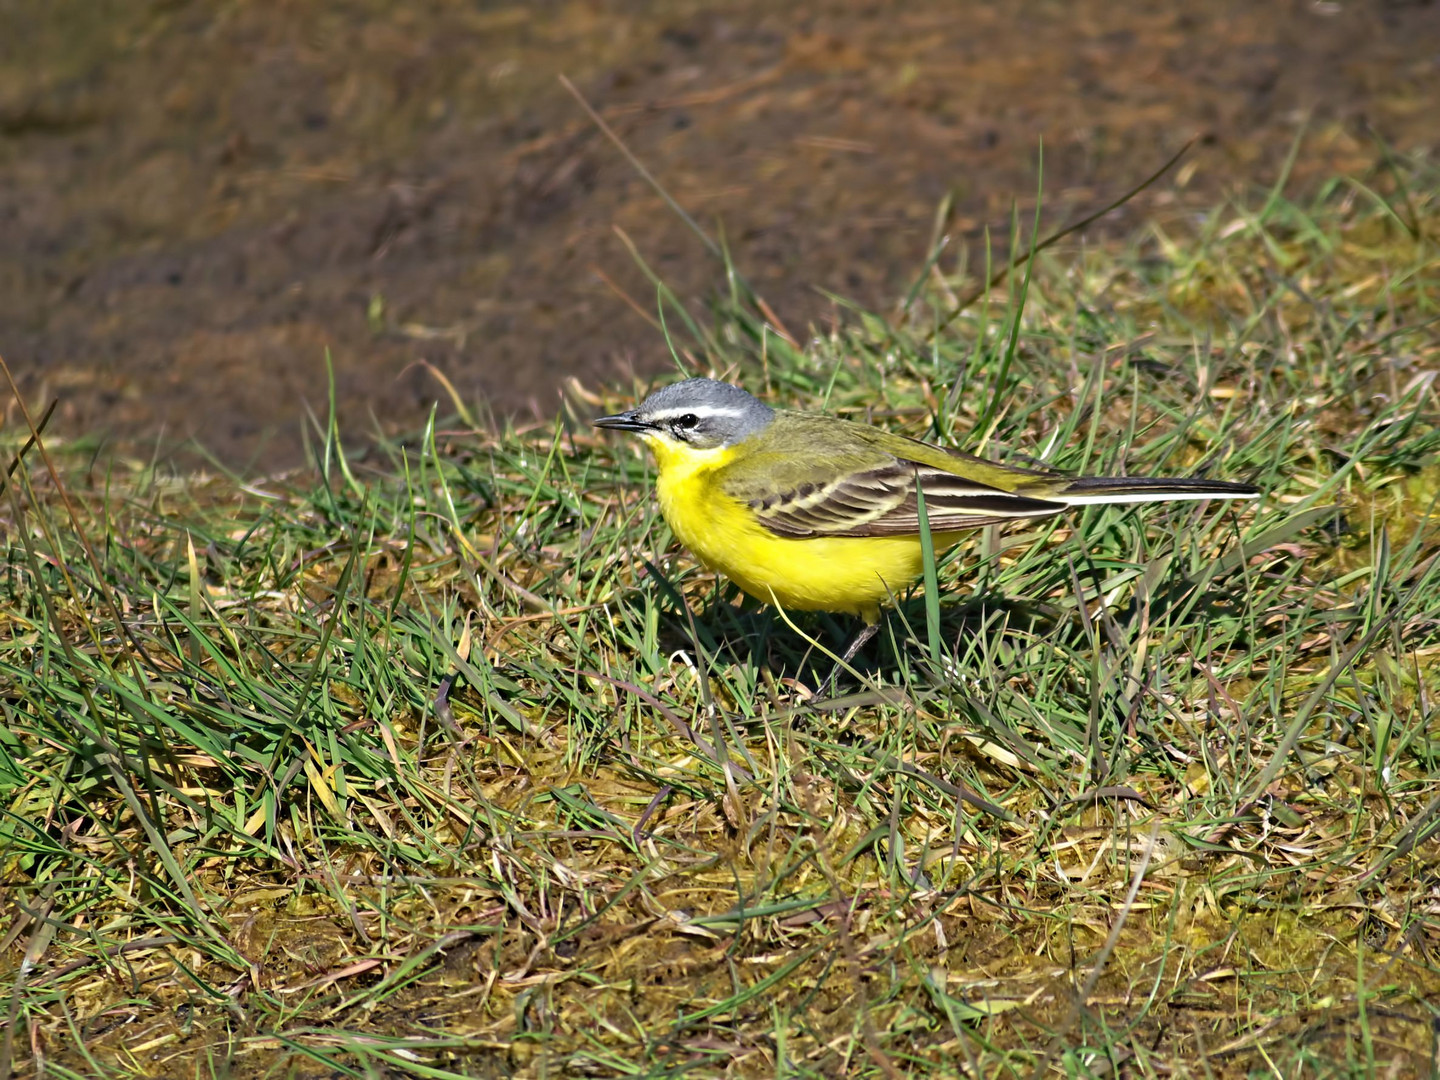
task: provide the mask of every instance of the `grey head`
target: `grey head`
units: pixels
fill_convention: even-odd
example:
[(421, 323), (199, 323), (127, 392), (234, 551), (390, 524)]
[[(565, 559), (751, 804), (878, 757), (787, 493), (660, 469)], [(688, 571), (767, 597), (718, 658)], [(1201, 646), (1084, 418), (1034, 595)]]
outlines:
[(599, 418), (593, 422), (599, 427), (643, 433), (657, 433), (700, 449), (709, 449), (733, 445), (763, 430), (774, 418), (774, 410), (739, 387), (706, 378), (692, 378), (665, 387), (651, 394), (636, 408), (624, 413)]

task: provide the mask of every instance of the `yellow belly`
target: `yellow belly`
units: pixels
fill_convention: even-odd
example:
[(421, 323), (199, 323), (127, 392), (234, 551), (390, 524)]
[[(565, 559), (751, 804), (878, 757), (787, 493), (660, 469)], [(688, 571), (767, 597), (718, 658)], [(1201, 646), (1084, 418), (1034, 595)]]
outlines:
[[(912, 583), (924, 569), (920, 537), (820, 537), (800, 539), (778, 537), (756, 522), (748, 510), (697, 475), (675, 476), (662, 471), (656, 486), (663, 515), (675, 535), (704, 565), (725, 575), (747, 593), (763, 601), (796, 610), (821, 610), (853, 614), (874, 622), (879, 616), (879, 607)], [(934, 550), (941, 553), (960, 539), (962, 532), (935, 533)]]

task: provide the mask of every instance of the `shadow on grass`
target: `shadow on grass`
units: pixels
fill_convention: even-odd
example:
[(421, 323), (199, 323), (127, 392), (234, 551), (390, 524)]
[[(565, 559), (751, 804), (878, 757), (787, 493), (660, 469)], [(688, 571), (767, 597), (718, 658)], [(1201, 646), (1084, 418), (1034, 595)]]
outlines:
[[(660, 607), (659, 645), (668, 653), (682, 652), (720, 667), (732, 665), (767, 674), (777, 682), (817, 690), (829, 679), (838, 658), (862, 623), (858, 618), (823, 612), (779, 612), (728, 586), (696, 612), (689, 612), (672, 584), (659, 578), (654, 600)], [(948, 654), (955, 656), (968, 636), (983, 633), (1031, 636), (1061, 632), (1072, 622), (1053, 606), (987, 592), (942, 605), (941, 632)], [(926, 650), (915, 629), (924, 627), (924, 600), (910, 597), (883, 613), (881, 631), (860, 650), (850, 665), (862, 678), (883, 684), (892, 681), (890, 673), (915, 670)], [(653, 600), (638, 594), (629, 601), (640, 608)], [(854, 678), (842, 674), (841, 688)]]
[[(1024, 667), (998, 667), (992, 662), (1003, 644), (1026, 648), (1042, 637), (1063, 654), (1083, 654), (1095, 649), (1097, 628), (1103, 643), (1123, 652), (1133, 647), (1130, 639), (1143, 628), (1166, 624), (1198, 633), (1211, 623), (1240, 620), (1246, 610), (1244, 581), (1198, 583), (1177, 570), (1144, 596), (1132, 594), (1125, 603), (1093, 618), (1080, 613), (1082, 603), (1093, 612), (1095, 596), (1080, 601), (1072, 592), (1053, 601), (1014, 597), (993, 588), (941, 602), (939, 631), (944, 670), (935, 671), (925, 633), (925, 602), (922, 596), (909, 596), (883, 612), (880, 632), (852, 659), (853, 674), (840, 672), (839, 690), (854, 689), (856, 679), (882, 686), (919, 675), (934, 688), (943, 689), (959, 671), (976, 678), (1003, 679), (1024, 673)], [(818, 692), (830, 678), (838, 658), (861, 625), (859, 618), (824, 612), (780, 612), (726, 584), (692, 613), (673, 583), (655, 571), (649, 581), (654, 595), (632, 594), (629, 602), (638, 610), (653, 602), (660, 608), (659, 644), (667, 654), (684, 653), (716, 670), (732, 665), (767, 675), (777, 683)], [(983, 636), (989, 647), (977, 650), (976, 643)], [(991, 659), (976, 660), (979, 651)]]

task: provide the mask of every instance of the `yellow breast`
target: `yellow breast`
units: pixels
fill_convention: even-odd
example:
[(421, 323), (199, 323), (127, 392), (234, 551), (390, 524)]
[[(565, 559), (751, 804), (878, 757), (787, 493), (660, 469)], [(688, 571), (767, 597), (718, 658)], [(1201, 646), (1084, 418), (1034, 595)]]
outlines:
[[(747, 507), (722, 493), (715, 475), (733, 455), (732, 449), (696, 450), (659, 439), (649, 439), (659, 467), (657, 491), (663, 516), (678, 539), (707, 567), (720, 572), (755, 598), (793, 610), (822, 610), (853, 614), (872, 622), (878, 618), (880, 605), (906, 588), (921, 572), (924, 560), (918, 536), (886, 537), (820, 537), (800, 539), (778, 537), (761, 526)], [(962, 533), (942, 533), (934, 536), (937, 553), (955, 543)]]

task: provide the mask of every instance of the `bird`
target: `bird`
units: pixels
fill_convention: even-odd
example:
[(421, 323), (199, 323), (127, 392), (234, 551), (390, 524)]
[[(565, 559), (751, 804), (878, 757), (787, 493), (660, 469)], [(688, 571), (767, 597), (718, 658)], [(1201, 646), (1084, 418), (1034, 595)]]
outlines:
[(661, 511), (674, 536), (708, 568), (719, 572), (752, 597), (785, 610), (817, 610), (859, 617), (862, 625), (845, 647), (836, 674), (878, 630), (883, 607), (923, 573), (921, 498), (936, 555), (957, 543), (969, 529), (1018, 520), (1047, 518), (1077, 506), (1176, 500), (1255, 499), (1261, 492), (1250, 484), (1195, 478), (1075, 477), (1050, 469), (1004, 464), (827, 414), (772, 408), (739, 386), (696, 376), (658, 389), (631, 410), (594, 419), (595, 427), (637, 434), (649, 447), (657, 463), (656, 490)]

